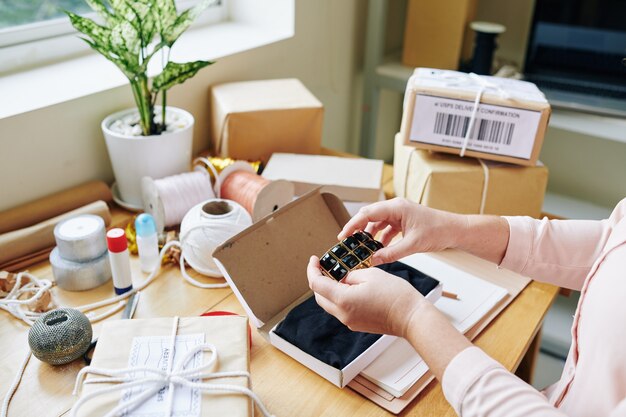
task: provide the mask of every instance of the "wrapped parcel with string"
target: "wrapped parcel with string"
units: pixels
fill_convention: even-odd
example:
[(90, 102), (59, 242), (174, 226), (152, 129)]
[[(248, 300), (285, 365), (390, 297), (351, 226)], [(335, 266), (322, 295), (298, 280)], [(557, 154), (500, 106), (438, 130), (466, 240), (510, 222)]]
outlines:
[(201, 317), (142, 319), (107, 321), (102, 327), (91, 365), (81, 370), (76, 380), (75, 394), (80, 395), (69, 416), (103, 416), (116, 409), (125, 416), (183, 416), (205, 417), (231, 416), (248, 417), (253, 415), (253, 408), (258, 399), (251, 390), (249, 374), (249, 347), (247, 318), (239, 316), (222, 316), (218, 317)]
[(550, 105), (535, 84), (519, 80), (418, 67), (407, 83), (401, 129), (404, 144), (418, 148), (527, 166), (534, 166), (538, 159), (551, 112)]

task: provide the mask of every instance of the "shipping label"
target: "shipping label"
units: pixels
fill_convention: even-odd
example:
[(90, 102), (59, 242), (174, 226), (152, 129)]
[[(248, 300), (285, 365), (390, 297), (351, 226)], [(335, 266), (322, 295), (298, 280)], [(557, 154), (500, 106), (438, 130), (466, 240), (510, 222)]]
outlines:
[[(530, 159), (542, 112), (480, 103), (476, 115), (476, 119), (469, 138), (467, 149), (487, 153), (524, 159)], [(474, 103), (470, 101), (424, 95), (419, 93), (416, 98), (409, 139), (414, 142), (457, 148), (461, 149), (469, 126)]]

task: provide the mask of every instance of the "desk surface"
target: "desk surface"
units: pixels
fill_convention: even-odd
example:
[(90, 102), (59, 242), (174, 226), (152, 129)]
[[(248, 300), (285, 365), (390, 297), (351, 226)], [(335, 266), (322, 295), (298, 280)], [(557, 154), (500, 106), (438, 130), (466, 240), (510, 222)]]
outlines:
[[(253, 331), (253, 345), (251, 354), (252, 387), (271, 412), (278, 416), (382, 416), (391, 415), (350, 389), (339, 389), (270, 345), (258, 333)], [(542, 321), (558, 292), (558, 287), (532, 281), (513, 302), (475, 339), (475, 343), (510, 370), (516, 369), (541, 325)], [(185, 284), (176, 268), (168, 267), (141, 295), (135, 317), (142, 318), (180, 316), (195, 316), (211, 310), (226, 310), (245, 314), (230, 288), (206, 290)], [(66, 415), (75, 399), (71, 394), (76, 374), (83, 364), (80, 360), (64, 366), (52, 367), (32, 357), (9, 410), (9, 417), (54, 416)], [(0, 393), (3, 398), (27, 351), (28, 327), (4, 312), (0, 312)], [(443, 397), (440, 385), (434, 381), (402, 414), (409, 416), (456, 416)], [(53, 291), (55, 303), (67, 306), (84, 304), (111, 296), (114, 292), (110, 283), (88, 292), (68, 292), (55, 287)], [(39, 277), (52, 279), (51, 269), (46, 261), (29, 269)], [(140, 271), (137, 257), (132, 257), (133, 279), (140, 283), (146, 275)], [(128, 212), (114, 210), (113, 225), (124, 225), (128, 218)], [(389, 197), (391, 168), (385, 167), (385, 189)], [(99, 334), (100, 324), (95, 324), (94, 333)], [(207, 278), (207, 282), (221, 281)]]

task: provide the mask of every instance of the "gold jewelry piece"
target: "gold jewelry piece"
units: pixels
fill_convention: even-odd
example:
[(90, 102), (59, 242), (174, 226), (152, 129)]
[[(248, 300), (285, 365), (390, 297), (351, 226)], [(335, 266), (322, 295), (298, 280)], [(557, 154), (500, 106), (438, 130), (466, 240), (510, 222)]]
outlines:
[(320, 259), (321, 270), (324, 274), (338, 281), (342, 279), (351, 271), (371, 267), (371, 258), (373, 253), (384, 247), (381, 242), (374, 240), (370, 233), (363, 231), (357, 231), (353, 235), (346, 238), (327, 251)]

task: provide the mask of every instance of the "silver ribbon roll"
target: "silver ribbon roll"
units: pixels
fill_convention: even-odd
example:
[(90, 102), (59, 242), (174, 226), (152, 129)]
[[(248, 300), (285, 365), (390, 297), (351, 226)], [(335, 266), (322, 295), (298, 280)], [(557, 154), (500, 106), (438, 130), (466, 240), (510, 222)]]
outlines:
[(83, 262), (92, 260), (100, 257), (107, 251), (105, 231), (105, 224), (102, 218), (98, 216), (89, 214), (85, 214), (68, 219), (58, 224), (54, 229), (54, 234), (60, 256), (66, 260), (76, 262)]
[(54, 277), (57, 284), (62, 289), (70, 291), (79, 291), (88, 290), (99, 286), (107, 282), (111, 277), (111, 270), (107, 252), (95, 259), (85, 262), (72, 262), (60, 256), (59, 248), (54, 248), (49, 257)]
[(38, 318), (29, 331), (28, 342), (34, 356), (44, 362), (54, 365), (66, 364), (80, 357), (86, 352), (90, 345), (93, 333), (91, 324), (86, 316), (78, 310), (70, 308), (59, 308), (46, 313)]

